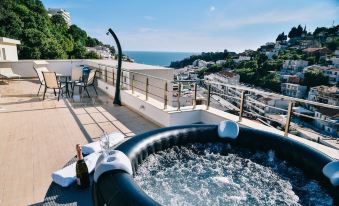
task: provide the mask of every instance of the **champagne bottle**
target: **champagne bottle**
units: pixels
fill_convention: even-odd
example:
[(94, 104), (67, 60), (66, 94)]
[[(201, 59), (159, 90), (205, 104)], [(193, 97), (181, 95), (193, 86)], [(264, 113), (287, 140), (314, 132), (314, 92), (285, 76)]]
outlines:
[(77, 155), (76, 172), (76, 177), (77, 185), (81, 188), (85, 188), (89, 186), (90, 182), (89, 177), (88, 168), (82, 154), (82, 149), (80, 144), (77, 144), (76, 147)]

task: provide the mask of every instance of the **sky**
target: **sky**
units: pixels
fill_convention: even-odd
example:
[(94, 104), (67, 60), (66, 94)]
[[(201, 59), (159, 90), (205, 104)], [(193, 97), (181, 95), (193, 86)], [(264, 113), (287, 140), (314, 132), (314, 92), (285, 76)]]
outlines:
[(106, 35), (108, 28), (112, 28), (116, 33), (121, 43), (123, 50), (136, 51), (171, 51), (194, 52), (222, 51), (224, 50), (240, 52), (246, 49), (256, 49), (267, 42), (275, 41), (278, 34), (282, 32), (288, 33), (293, 26), (301, 25), (306, 27), (308, 31), (313, 31), (317, 27), (324, 26), (328, 27), (339, 24), (339, 0), (237, 0), (119, 0), (42, 0), (46, 8), (63, 8), (71, 13), (72, 23), (83, 29), (92, 37), (97, 38), (105, 43), (113, 44), (112, 38)]

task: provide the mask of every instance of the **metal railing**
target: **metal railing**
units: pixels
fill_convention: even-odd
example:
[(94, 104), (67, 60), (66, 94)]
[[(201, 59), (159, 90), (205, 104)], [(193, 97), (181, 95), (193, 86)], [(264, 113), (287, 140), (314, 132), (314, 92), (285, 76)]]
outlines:
[[(171, 108), (180, 111), (182, 107), (191, 107), (192, 110), (196, 109), (198, 105), (205, 105), (206, 110), (213, 108), (220, 109), (227, 112), (238, 115), (238, 120), (243, 122), (243, 117), (260, 121), (271, 125), (277, 124), (276, 128), (280, 128), (286, 136), (293, 130), (300, 133), (302, 131), (306, 132), (311, 130), (306, 128), (311, 127), (309, 123), (302, 123), (301, 118), (318, 121), (325, 125), (327, 124), (333, 126), (335, 130), (339, 127), (338, 123), (308, 114), (298, 112), (293, 110), (294, 106), (301, 106), (323, 108), (339, 111), (339, 106), (332, 105), (291, 97), (247, 87), (240, 85), (235, 85), (199, 80), (190, 80), (172, 81), (159, 77), (138, 72), (123, 69), (121, 76), (121, 88), (124, 90), (130, 90), (132, 94), (143, 94), (146, 102), (151, 98), (161, 102), (164, 110), (171, 106)], [(96, 69), (99, 71), (98, 77), (109, 84), (115, 85), (117, 75), (114, 66), (100, 64)], [(284, 106), (279, 106), (267, 104), (260, 101), (259, 98), (270, 98), (283, 101)], [(316, 131), (315, 128), (311, 128), (315, 136), (318, 135), (317, 141), (322, 138), (334, 138), (324, 135), (321, 130)], [(336, 143), (338, 143), (339, 138), (336, 138)]]
[[(122, 69), (121, 78), (121, 90), (131, 90), (132, 94), (137, 94), (135, 93), (143, 94), (146, 102), (151, 98), (163, 102), (163, 108), (167, 110), (168, 102), (168, 95), (172, 91), (169, 86), (170, 84), (168, 80), (160, 77), (155, 76), (133, 71)], [(98, 72), (97, 77), (109, 84), (115, 86), (117, 73), (114, 66), (108, 65), (99, 64), (96, 68)]]

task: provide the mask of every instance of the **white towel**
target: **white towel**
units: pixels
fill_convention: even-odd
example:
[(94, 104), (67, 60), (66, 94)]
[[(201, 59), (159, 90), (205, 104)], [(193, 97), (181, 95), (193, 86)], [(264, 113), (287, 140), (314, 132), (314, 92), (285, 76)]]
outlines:
[[(96, 141), (82, 146), (82, 151), (84, 155), (90, 154), (94, 152), (100, 152), (102, 149), (99, 141)], [(124, 140), (124, 135), (122, 133), (118, 132), (114, 132), (108, 135), (109, 137), (110, 147), (112, 147), (116, 145), (122, 141)]]
[[(52, 178), (55, 183), (63, 187), (67, 187), (76, 181), (76, 163), (74, 163), (64, 168), (52, 173)], [(85, 157), (84, 158), (84, 159), (88, 168), (88, 172), (91, 173), (94, 169), (97, 161), (100, 155), (100, 153), (93, 153)]]

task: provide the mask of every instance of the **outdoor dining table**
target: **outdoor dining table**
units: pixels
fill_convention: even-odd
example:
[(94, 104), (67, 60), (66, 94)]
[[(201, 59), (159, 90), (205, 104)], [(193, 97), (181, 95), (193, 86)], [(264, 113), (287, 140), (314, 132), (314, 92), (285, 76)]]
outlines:
[(66, 92), (65, 90), (67, 97), (70, 97), (69, 86), (70, 82), (71, 83), (69, 79), (72, 78), (68, 75), (58, 74), (56, 74), (59, 79), (60, 84), (61, 83), (64, 83), (65, 84)]

